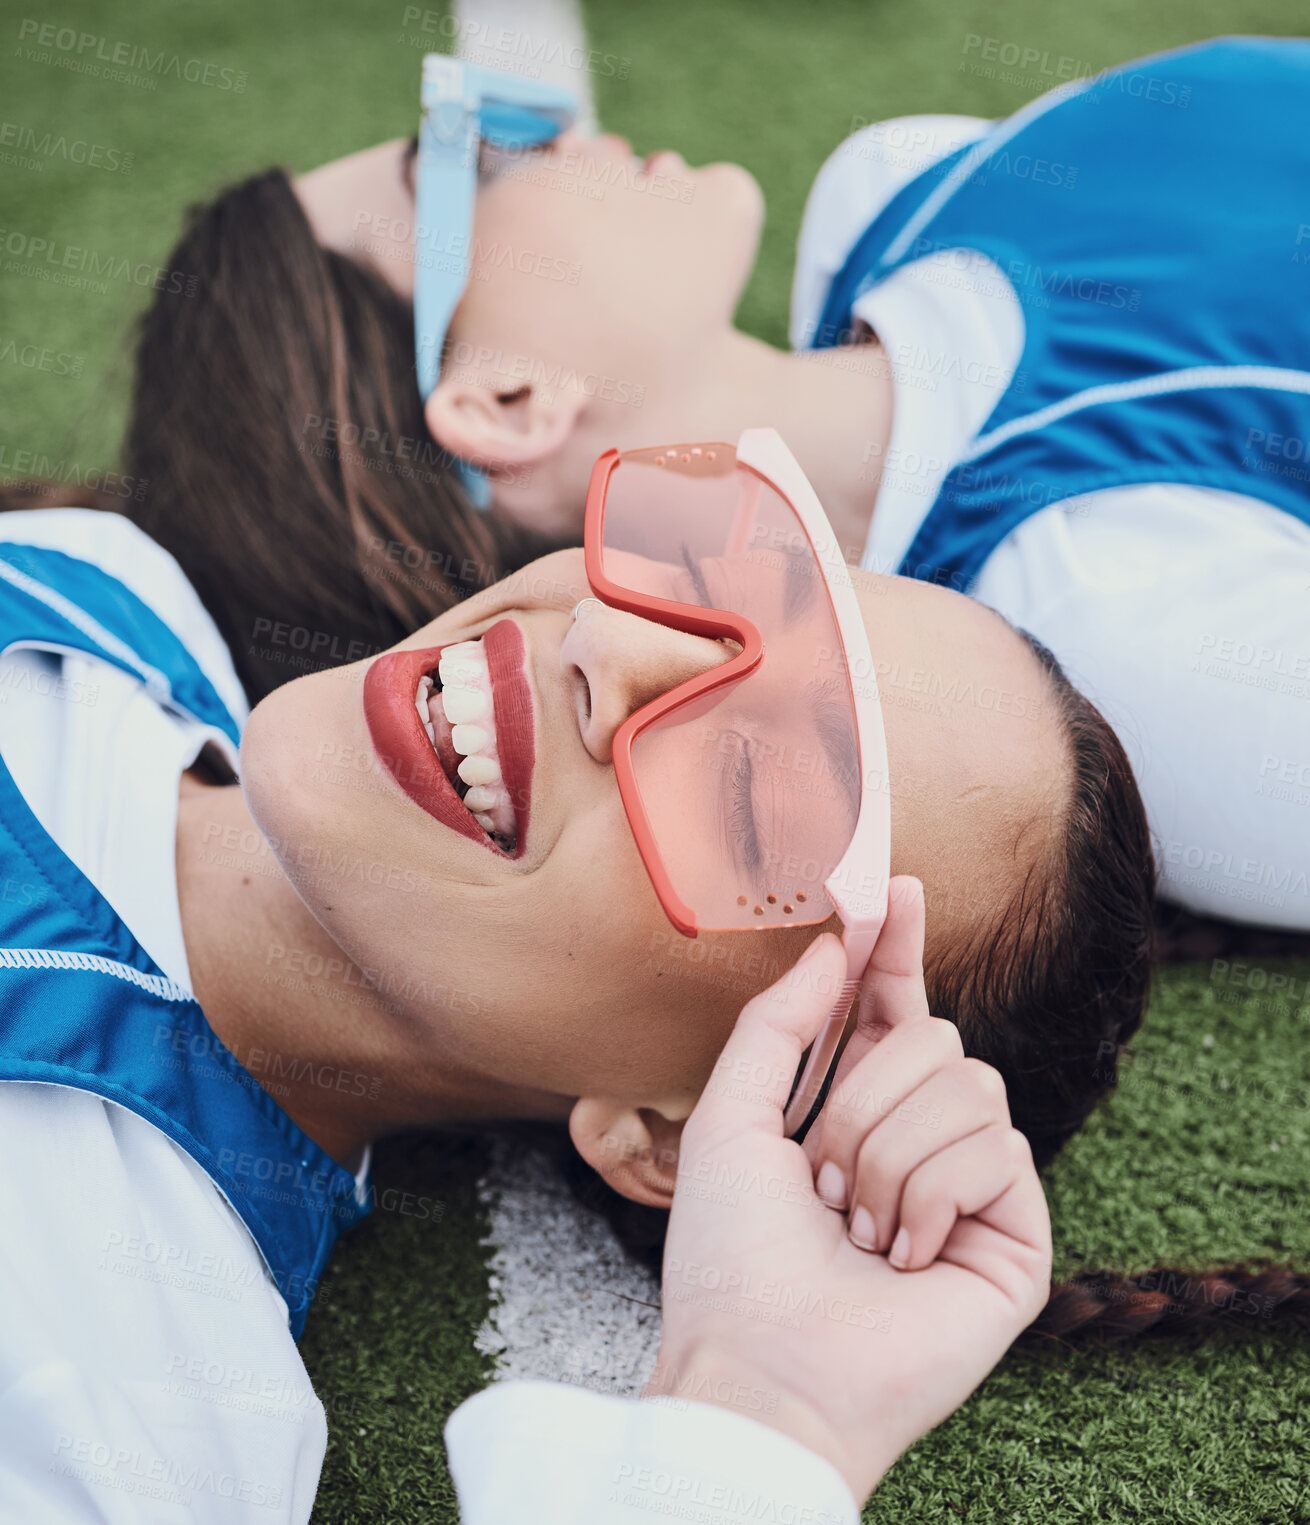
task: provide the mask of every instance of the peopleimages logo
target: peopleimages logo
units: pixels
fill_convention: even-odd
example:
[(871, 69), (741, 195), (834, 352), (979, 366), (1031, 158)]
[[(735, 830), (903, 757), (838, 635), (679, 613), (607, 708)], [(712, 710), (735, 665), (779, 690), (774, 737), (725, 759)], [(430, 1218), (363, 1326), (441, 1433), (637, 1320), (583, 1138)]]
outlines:
[(80, 73), (142, 84), (153, 90), (160, 78), (169, 78), (239, 94), (245, 91), (248, 73), (194, 58), (186, 59), (161, 49), (155, 53), (148, 47), (36, 18), (23, 18), (18, 27), (19, 55), (29, 62), (50, 63)]
[(68, 244), (43, 236), (34, 236), (17, 229), (0, 228), (0, 252), (8, 257), (3, 267), (6, 274), (53, 280), (70, 273), (101, 282), (102, 292), (106, 282), (122, 280), (169, 295), (193, 296), (197, 288), (197, 278), (179, 270), (169, 270), (148, 261), (133, 260), (129, 256)]
[(55, 159), (85, 167), (102, 169), (114, 173), (129, 173), (136, 155), (104, 144), (94, 143), (86, 139), (36, 129), (27, 124), (5, 121), (0, 123), (0, 163), (19, 163), (21, 167), (44, 168), (44, 161)]
[[(431, 37), (445, 38), (452, 52), (483, 65), (509, 69), (528, 78), (540, 78), (544, 66), (568, 69), (627, 80), (631, 65), (630, 58), (564, 43), (550, 35), (529, 33), (516, 26), (482, 21), (416, 5), (404, 6), (400, 25), (417, 29), (413, 40), (433, 49)], [(498, 62), (494, 55), (503, 55), (507, 62)], [(400, 41), (412, 40), (404, 32)]]

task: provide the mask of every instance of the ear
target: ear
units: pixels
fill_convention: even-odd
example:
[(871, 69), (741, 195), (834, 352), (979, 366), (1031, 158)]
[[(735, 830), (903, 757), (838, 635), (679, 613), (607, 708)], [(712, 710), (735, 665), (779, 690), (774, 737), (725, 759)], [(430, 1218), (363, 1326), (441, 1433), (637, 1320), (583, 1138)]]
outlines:
[(494, 372), (476, 372), (464, 366), (451, 376), (443, 376), (426, 402), (425, 413), (428, 429), (438, 444), (457, 457), (493, 471), (537, 466), (560, 451), (572, 435), (586, 400), (579, 389), (548, 389), (525, 384), (516, 387)]
[(654, 1108), (638, 1108), (599, 1098), (582, 1098), (575, 1103), (569, 1118), (569, 1134), (580, 1155), (597, 1171), (610, 1187), (635, 1202), (666, 1209), (671, 1206), (676, 1182), (680, 1140), (684, 1119), (671, 1120)]

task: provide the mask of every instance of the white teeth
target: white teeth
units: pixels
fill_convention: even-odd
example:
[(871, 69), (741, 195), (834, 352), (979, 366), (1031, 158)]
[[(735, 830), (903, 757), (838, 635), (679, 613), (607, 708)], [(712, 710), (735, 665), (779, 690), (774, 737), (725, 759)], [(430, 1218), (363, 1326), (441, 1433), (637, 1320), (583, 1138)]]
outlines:
[(487, 695), (478, 689), (455, 687), (443, 687), (442, 697), (445, 713), (452, 726), (480, 719), (488, 710)]
[(487, 675), (485, 668), (480, 668), (474, 664), (463, 662), (448, 662), (443, 659), (439, 667), (443, 688), (459, 687), (478, 688), (485, 686)]
[(435, 750), (435, 730), (431, 714), (439, 697), (441, 712), (449, 726), (450, 741), (459, 758), (457, 772), (466, 789), (462, 800), (478, 825), (498, 842), (513, 845), (517, 835), (516, 816), (503, 780), (498, 752), (489, 668), (480, 641), (460, 642), (443, 650), (438, 666), (440, 692), (436, 695), (431, 677), (420, 679), (415, 704)]
[(439, 672), (443, 687), (456, 686), (484, 686), (488, 677), (488, 669), (480, 647), (472, 643), (461, 643), (443, 651), (439, 660)]
[(482, 726), (473, 724), (452, 725), (452, 743), (456, 751), (463, 755), (468, 756), (485, 751), (492, 734)]
[(435, 735), (428, 708), (432, 687), (432, 681), (430, 677), (424, 675), (419, 681), (416, 694), (416, 708), (422, 723), (430, 741), (435, 748)]
[(461, 779), (470, 786), (491, 785), (501, 783), (501, 771), (495, 758), (480, 756), (465, 756), (458, 766), (458, 772)]

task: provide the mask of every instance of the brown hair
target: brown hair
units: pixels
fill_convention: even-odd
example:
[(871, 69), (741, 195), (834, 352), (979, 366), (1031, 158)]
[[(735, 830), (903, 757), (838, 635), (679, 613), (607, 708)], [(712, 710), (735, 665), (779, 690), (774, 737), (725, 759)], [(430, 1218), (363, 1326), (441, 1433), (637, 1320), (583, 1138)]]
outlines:
[[(1022, 631), (1044, 668), (1072, 756), (1072, 797), (1054, 860), (1025, 884), (991, 929), (935, 970), (928, 986), (931, 1009), (958, 1023), (966, 1051), (993, 1065), (1006, 1081), (1013, 1122), (1028, 1138), (1039, 1166), (1050, 1161), (1117, 1081), (1119, 1056), (1142, 1020), (1159, 935), (1155, 905), (1155, 871), (1146, 814), (1127, 757), (1109, 723), (1071, 683), (1051, 651)], [(1230, 1325), (1253, 1329), (1256, 1321), (1310, 1322), (1310, 1277), (1286, 1267), (1232, 1265), (1203, 1272), (1156, 1267), (1137, 1276), (1091, 1268), (1054, 1288), (1031, 1334), (1094, 1344), (1141, 1334), (1173, 1334)]]
[(1152, 956), (1155, 869), (1145, 808), (1121, 742), (1097, 709), (1073, 686), (1051, 651), (1025, 632), (1020, 631), (1042, 665), (1072, 763), (1069, 800), (1051, 849), (996, 918), (934, 967), (927, 979), (931, 1010), (956, 1022), (968, 1052), (994, 1066), (1005, 1077), (1013, 1123), (1027, 1136), (1039, 1167), (1050, 1161), (1115, 1081), (1118, 1054), (1141, 1021), (1149, 991)]
[(284, 171), (271, 169), (190, 210), (167, 265), (194, 277), (194, 295), (159, 294), (140, 320), (123, 470), (141, 489), (130, 499), (33, 483), (5, 491), (4, 506), (78, 505), (122, 511), (173, 555), (216, 620), (251, 701), (307, 670), (357, 659), (394, 644), (477, 588), (494, 582), (539, 550), (531, 537), (505, 528), (470, 505), (449, 458), (427, 432), (413, 366), (413, 309), (372, 270), (317, 243)]

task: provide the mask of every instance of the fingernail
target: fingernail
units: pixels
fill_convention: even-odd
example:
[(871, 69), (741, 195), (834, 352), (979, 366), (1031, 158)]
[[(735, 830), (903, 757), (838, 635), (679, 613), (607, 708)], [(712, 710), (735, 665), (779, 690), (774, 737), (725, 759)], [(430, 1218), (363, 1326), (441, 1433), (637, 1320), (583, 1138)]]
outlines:
[(871, 1215), (865, 1207), (861, 1206), (856, 1208), (851, 1217), (849, 1229), (849, 1236), (852, 1242), (862, 1249), (874, 1250), (876, 1245), (876, 1227)]
[(910, 1253), (910, 1242), (907, 1230), (902, 1226), (897, 1233), (888, 1256), (889, 1261), (896, 1269), (904, 1269), (908, 1261)]
[(830, 1160), (824, 1163), (818, 1174), (816, 1188), (819, 1196), (828, 1206), (837, 1209), (845, 1208), (847, 1196), (846, 1180), (842, 1169), (834, 1162)]

